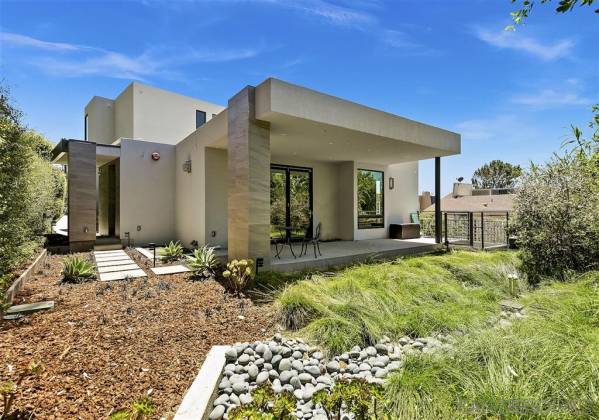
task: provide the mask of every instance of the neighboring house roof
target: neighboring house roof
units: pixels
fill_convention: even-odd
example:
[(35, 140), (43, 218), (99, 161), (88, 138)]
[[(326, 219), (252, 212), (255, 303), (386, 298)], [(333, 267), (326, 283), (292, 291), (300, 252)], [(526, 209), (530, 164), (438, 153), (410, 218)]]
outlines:
[[(452, 192), (441, 199), (441, 210), (451, 212), (478, 212), (482, 211), (489, 212), (504, 212), (513, 210), (513, 201), (515, 194), (488, 195), (474, 196), (460, 196), (454, 197)], [(425, 209), (424, 211), (434, 211), (434, 204)]]

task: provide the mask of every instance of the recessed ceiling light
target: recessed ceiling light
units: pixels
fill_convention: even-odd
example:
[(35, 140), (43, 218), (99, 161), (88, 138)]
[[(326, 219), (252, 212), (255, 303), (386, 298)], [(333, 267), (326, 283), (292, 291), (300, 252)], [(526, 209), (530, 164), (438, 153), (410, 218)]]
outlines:
[(333, 145), (333, 142), (331, 141), (327, 143), (330, 145)]

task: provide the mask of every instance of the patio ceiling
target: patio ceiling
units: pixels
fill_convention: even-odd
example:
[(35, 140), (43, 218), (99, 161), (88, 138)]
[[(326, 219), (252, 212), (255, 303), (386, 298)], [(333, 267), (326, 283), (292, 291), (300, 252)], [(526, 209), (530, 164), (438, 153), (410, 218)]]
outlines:
[[(96, 162), (97, 166), (101, 166), (120, 157), (120, 146), (118, 145), (96, 144)], [(52, 152), (52, 163), (64, 165), (68, 165), (68, 148), (69, 142), (81, 142), (84, 140), (63, 139), (57, 143)]]

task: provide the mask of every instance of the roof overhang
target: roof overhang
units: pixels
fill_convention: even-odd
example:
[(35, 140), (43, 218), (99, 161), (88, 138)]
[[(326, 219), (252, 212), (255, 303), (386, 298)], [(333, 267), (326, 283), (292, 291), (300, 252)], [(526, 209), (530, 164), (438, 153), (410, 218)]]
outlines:
[(271, 132), (271, 155), (276, 156), (293, 156), (300, 158), (330, 161), (358, 161), (368, 163), (391, 164), (459, 154), (461, 147), (460, 135), (456, 133), (361, 105), (309, 89), (271, 78), (256, 87), (256, 119), (270, 122)]
[(116, 159), (120, 158), (120, 145), (112, 144), (114, 145), (103, 144), (99, 144), (82, 140), (70, 139), (61, 139), (56, 145), (52, 151), (52, 163), (66, 165), (68, 164), (69, 144), (73, 142), (83, 142), (95, 144), (96, 148), (96, 162), (98, 166), (101, 166)]

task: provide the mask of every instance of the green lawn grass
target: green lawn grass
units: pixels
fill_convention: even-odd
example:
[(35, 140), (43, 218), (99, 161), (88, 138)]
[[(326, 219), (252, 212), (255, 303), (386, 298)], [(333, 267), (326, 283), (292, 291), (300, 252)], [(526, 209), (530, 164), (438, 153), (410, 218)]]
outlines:
[(557, 283), (544, 286), (540, 289), (526, 294), (520, 300), (528, 309), (528, 315), (507, 328), (480, 328), (458, 338), (453, 352), (437, 356), (424, 355), (409, 357), (402, 371), (391, 377), (387, 392), (395, 418), (599, 418), (599, 272), (591, 272), (569, 283)]
[(492, 315), (499, 312), (498, 301), (511, 293), (509, 275), (516, 273), (517, 254), (510, 252), (454, 252), (448, 254), (399, 259), (393, 262), (360, 265), (343, 270), (334, 278), (314, 278), (310, 280), (303, 280), (287, 286), (277, 295), (276, 304), (282, 321), (289, 330), (301, 330), (301, 335), (308, 337), (330, 352), (343, 352), (355, 345), (363, 345), (374, 342), (384, 335), (396, 338), (406, 335), (422, 337), (435, 333), (445, 333), (459, 330), (464, 331), (486, 324)]

